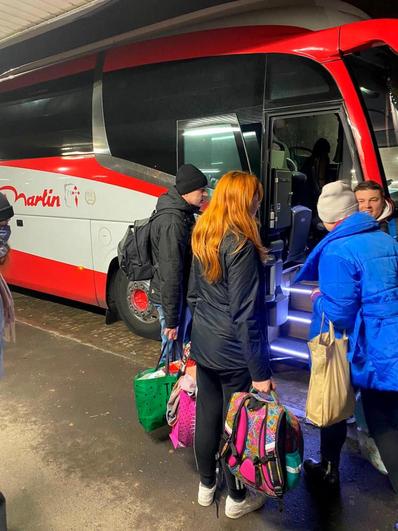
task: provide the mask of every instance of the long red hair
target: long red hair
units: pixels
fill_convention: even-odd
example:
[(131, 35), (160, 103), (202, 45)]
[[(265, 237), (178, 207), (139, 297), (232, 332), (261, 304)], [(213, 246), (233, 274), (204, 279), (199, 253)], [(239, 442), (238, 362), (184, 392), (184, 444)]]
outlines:
[(261, 202), (263, 195), (263, 187), (256, 176), (246, 172), (238, 171), (230, 171), (222, 176), (217, 184), (209, 205), (196, 224), (192, 236), (192, 248), (194, 256), (198, 259), (202, 266), (204, 275), (208, 282), (214, 283), (220, 280), (222, 273), (219, 254), (221, 243), (226, 233), (233, 233), (237, 240), (237, 253), (249, 239), (255, 245), (262, 260), (266, 259), (266, 251), (261, 241), (257, 222), (251, 212), (252, 202), (256, 195)]

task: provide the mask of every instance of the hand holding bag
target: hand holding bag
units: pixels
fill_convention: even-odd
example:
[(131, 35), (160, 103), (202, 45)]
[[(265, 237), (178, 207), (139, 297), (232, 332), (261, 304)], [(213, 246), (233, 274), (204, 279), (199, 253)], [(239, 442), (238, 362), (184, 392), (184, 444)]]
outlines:
[(311, 373), (306, 406), (306, 417), (315, 425), (321, 427), (330, 426), (348, 418), (354, 414), (355, 404), (355, 398), (350, 379), (350, 369), (347, 357), (348, 338), (344, 332), (343, 338), (336, 338), (333, 323), (329, 320), (329, 332), (322, 333), (325, 317), (323, 313), (321, 324), (320, 334), (308, 342), (311, 355)]
[(162, 369), (160, 362), (167, 344), (165, 344), (163, 348), (156, 368), (149, 369), (139, 372), (134, 378), (133, 382), (136, 407), (138, 419), (145, 431), (149, 432), (166, 424), (166, 408), (173, 387), (177, 380), (177, 375), (173, 375), (169, 373), (170, 350), (174, 349), (168, 349), (165, 368)]

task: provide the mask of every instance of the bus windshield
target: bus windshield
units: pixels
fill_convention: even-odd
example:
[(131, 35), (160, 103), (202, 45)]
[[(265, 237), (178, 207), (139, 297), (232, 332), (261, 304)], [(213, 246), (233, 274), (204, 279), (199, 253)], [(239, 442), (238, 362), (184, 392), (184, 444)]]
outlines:
[(380, 46), (346, 56), (346, 62), (353, 78), (358, 87), (367, 110), (369, 118), (374, 134), (387, 182), (390, 194), (395, 203), (398, 204), (398, 55), (386, 46)]

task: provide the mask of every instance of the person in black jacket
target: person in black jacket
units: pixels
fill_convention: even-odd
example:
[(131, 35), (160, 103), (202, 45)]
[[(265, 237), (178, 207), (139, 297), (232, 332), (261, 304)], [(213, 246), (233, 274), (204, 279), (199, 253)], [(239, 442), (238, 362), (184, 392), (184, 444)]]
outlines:
[(151, 227), (151, 237), (152, 259), (155, 266), (154, 275), (150, 284), (149, 297), (158, 310), (162, 336), (163, 360), (167, 354), (167, 350), (175, 340), (184, 341), (183, 330), (178, 334), (179, 326), (184, 324), (188, 280), (192, 257), (190, 241), (195, 218), (207, 195), (205, 188), (208, 184), (205, 175), (193, 165), (188, 164), (180, 167), (176, 176), (176, 185), (160, 197), (157, 203), (156, 212), (165, 212), (153, 220)]
[[(224, 175), (217, 184), (210, 204), (195, 226), (192, 238), (193, 261), (189, 285), (188, 300), (193, 318), (191, 337), (191, 355), (197, 364), (197, 381), (198, 389), (196, 414), (195, 452), (200, 476), (198, 503), (203, 506), (209, 506), (213, 501), (216, 488), (216, 455), (230, 398), (233, 392), (247, 391), (252, 387), (268, 394), (274, 387), (271, 377), (265, 301), (265, 280), (263, 263), (266, 258), (266, 252), (261, 242), (255, 217), (263, 194), (262, 187), (256, 176), (240, 171), (233, 171)], [(260, 495), (251, 495), (224, 466), (228, 490), (225, 513), (229, 518), (237, 518), (262, 506), (265, 499)]]

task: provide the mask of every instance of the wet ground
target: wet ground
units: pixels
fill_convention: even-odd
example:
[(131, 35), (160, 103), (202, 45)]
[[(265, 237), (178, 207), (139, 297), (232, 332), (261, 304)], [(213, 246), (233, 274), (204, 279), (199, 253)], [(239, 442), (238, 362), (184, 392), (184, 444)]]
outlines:
[[(6, 376), (0, 383), (0, 488), (6, 495), (9, 531), (104, 530), (108, 531), (147, 530), (282, 530), (390, 530), (398, 517), (398, 501), (389, 488), (387, 480), (362, 459), (353, 440), (348, 441), (343, 454), (341, 496), (338, 500), (324, 499), (308, 491), (305, 482), (286, 495), (283, 513), (275, 502), (269, 499), (263, 510), (234, 522), (223, 516), (223, 499), (218, 520), (214, 507), (202, 508), (196, 502), (197, 480), (192, 449), (173, 451), (165, 428), (148, 435), (139, 426), (135, 417), (131, 380), (136, 371), (153, 364), (158, 352), (158, 344), (132, 335), (121, 323), (106, 327), (101, 312), (17, 293), (15, 297), (18, 321), (17, 344), (8, 347), (6, 353)], [(276, 376), (283, 401), (301, 412), (304, 404), (307, 372), (280, 365)], [(307, 456), (317, 455), (318, 431), (304, 424)]]

